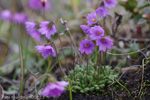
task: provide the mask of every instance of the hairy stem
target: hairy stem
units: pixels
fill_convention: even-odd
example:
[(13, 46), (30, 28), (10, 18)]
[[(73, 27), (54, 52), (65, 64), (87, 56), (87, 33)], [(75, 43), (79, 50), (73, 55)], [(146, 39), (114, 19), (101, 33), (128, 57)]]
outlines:
[[(67, 68), (68, 73), (69, 72), (69, 68), (67, 63), (66, 58), (64, 51), (64, 48), (62, 46), (62, 50), (65, 61)], [(57, 32), (58, 38), (61, 45), (62, 43), (59, 32)], [(57, 25), (55, 24), (54, 22), (55, 26)], [(56, 27), (56, 29), (57, 29), (57, 28)]]
[(107, 48), (106, 51), (104, 53), (104, 64), (103, 71), (105, 74), (105, 70), (107, 75), (107, 71), (105, 67), (106, 66), (106, 62), (107, 52)]
[(60, 70), (62, 75), (66, 76), (66, 75), (63, 70), (58, 57), (57, 49), (54, 43), (52, 42), (54, 48), (56, 53), (56, 58), (58, 62)]

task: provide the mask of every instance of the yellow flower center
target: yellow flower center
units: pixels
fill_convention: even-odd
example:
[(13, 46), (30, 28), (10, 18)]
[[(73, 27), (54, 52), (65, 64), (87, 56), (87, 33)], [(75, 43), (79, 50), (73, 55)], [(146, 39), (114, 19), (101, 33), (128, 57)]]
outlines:
[(85, 44), (85, 47), (89, 47), (89, 44)]
[(97, 35), (101, 35), (101, 32), (98, 32)]
[(108, 2), (109, 2), (109, 0), (105, 0)]
[(102, 38), (102, 41), (105, 42), (107, 40), (104, 38)]
[(92, 22), (95, 23), (96, 21), (96, 19), (94, 18), (92, 18)]

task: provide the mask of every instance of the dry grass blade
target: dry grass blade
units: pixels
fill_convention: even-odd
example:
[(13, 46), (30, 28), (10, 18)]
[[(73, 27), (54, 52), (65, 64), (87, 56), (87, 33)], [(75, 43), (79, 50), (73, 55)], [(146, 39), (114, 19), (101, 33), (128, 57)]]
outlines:
[(119, 72), (124, 73), (126, 73), (127, 71), (127, 73), (131, 72), (135, 72), (139, 70), (140, 65), (135, 66), (137, 65), (134, 66), (133, 64), (133, 66), (122, 68), (119, 70)]
[(4, 91), (1, 85), (0, 86), (0, 100), (2, 100), (2, 99), (4, 96)]

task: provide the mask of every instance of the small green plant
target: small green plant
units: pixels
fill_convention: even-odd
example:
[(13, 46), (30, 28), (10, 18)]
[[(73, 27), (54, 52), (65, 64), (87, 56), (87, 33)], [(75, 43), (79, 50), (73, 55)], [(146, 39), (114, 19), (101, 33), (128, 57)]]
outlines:
[[(90, 92), (99, 91), (107, 85), (108, 85), (112, 84), (117, 77), (118, 77), (119, 73), (115, 71), (114, 70), (116, 69), (112, 69), (111, 66), (105, 66), (105, 71), (104, 68), (100, 68), (100, 69), (99, 71), (99, 67), (92, 63), (89, 63), (88, 65), (88, 74), (86, 68), (87, 66), (85, 65), (80, 66), (78, 65), (75, 66), (75, 69), (70, 71), (68, 76), (70, 80), (71, 88), (72, 92), (76, 93), (77, 92), (86, 93)], [(67, 76), (66, 77), (65, 75), (64, 80), (67, 81)], [(100, 73), (100, 74), (97, 73), (101, 72)]]

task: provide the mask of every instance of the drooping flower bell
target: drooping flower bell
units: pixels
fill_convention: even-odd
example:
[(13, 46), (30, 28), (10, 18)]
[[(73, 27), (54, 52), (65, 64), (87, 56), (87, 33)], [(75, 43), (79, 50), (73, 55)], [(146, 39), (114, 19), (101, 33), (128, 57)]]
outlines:
[(41, 55), (45, 58), (46, 58), (50, 55), (54, 57), (56, 56), (56, 54), (52, 46), (50, 45), (44, 46), (46, 45), (39, 45), (41, 46), (36, 46), (36, 50), (41, 53), (43, 54)]
[(104, 0), (104, 2), (105, 6), (109, 8), (114, 7), (116, 7), (117, 3), (118, 4), (117, 0)]
[(96, 24), (97, 22), (97, 18), (96, 13), (91, 13), (87, 15), (86, 18), (88, 21), (86, 22), (90, 25)]
[(91, 42), (93, 41), (87, 39), (86, 40), (82, 40), (80, 44), (78, 45), (80, 45), (79, 50), (80, 52), (81, 50), (82, 55), (84, 52), (87, 56), (88, 55), (92, 53), (94, 48), (95, 48), (95, 44)]
[(54, 98), (59, 96), (64, 92), (65, 88), (63, 88), (69, 84), (70, 83), (63, 81), (59, 81), (56, 83), (52, 83), (47, 85), (41, 94), (41, 96), (45, 96), (52, 97)]
[(113, 45), (113, 40), (107, 37), (102, 37), (98, 39), (97, 38), (96, 45), (99, 46), (99, 50), (102, 51), (104, 51), (105, 53), (106, 49), (111, 49)]
[(40, 42), (40, 34), (36, 29), (37, 26), (36, 23), (32, 22), (27, 22), (25, 23), (26, 27), (27, 33), (34, 38), (36, 38), (37, 41)]
[(102, 27), (98, 26), (93, 26), (95, 27), (91, 27), (90, 31), (90, 35), (89, 35), (92, 40), (95, 40), (101, 38), (103, 35), (104, 37), (104, 31)]
[(52, 25), (49, 21), (44, 21), (40, 23), (40, 29), (37, 30), (41, 33), (41, 34), (46, 36), (47, 39), (51, 39), (51, 35), (54, 35), (57, 31), (56, 27), (53, 23)]
[(106, 15), (110, 15), (110, 13), (104, 6), (100, 6), (96, 11), (96, 13), (99, 17), (103, 17), (103, 19)]

